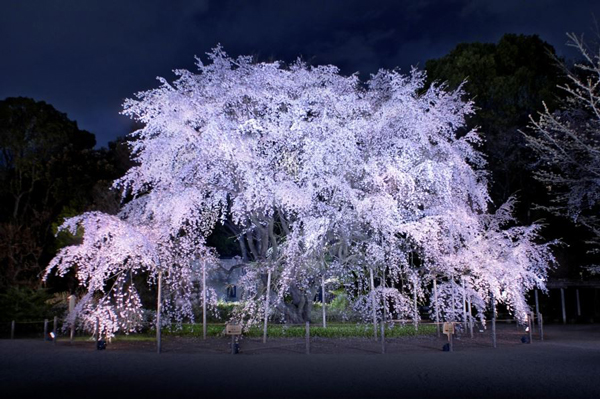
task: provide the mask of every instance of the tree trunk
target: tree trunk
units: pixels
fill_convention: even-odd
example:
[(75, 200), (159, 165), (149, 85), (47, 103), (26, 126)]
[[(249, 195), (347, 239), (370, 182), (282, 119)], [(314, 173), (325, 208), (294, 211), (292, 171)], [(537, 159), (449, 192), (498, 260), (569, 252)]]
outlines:
[(307, 321), (310, 321), (310, 315), (314, 296), (318, 287), (314, 287), (308, 292), (303, 291), (293, 285), (289, 288), (290, 301), (279, 305), (277, 309), (284, 315), (285, 322), (291, 324), (303, 324)]

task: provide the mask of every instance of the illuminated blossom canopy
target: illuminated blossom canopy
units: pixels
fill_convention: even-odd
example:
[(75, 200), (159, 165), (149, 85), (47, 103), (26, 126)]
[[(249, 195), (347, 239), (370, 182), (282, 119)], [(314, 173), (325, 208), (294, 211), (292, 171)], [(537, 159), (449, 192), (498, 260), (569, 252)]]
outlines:
[[(76, 265), (81, 283), (89, 290), (102, 291), (117, 271), (144, 268), (152, 272), (172, 264), (178, 265), (174, 276), (191, 276), (190, 260), (210, 255), (203, 239), (221, 222), (236, 234), (244, 258), (249, 261), (241, 281), (245, 295), (233, 317), (249, 324), (260, 322), (267, 289), (267, 274), (271, 274), (271, 314), (291, 323), (307, 320), (314, 297), (323, 278), (345, 289), (356, 310), (367, 319), (375, 311), (380, 319), (419, 319), (414, 300), (422, 302), (430, 295), (432, 279), (440, 282), (439, 304), (446, 319), (460, 319), (457, 302), (448, 301), (444, 293), (466, 281), (465, 289), (481, 317), (491, 294), (522, 317), (527, 309), (524, 294), (533, 287), (543, 288), (547, 269), (553, 259), (547, 245), (536, 244), (539, 226), (509, 228), (511, 203), (490, 216), (484, 157), (475, 148), (481, 139), (476, 131), (464, 131), (465, 117), (473, 111), (473, 103), (462, 101), (463, 91), (447, 91), (443, 84), (424, 88), (424, 74), (414, 69), (407, 75), (383, 69), (364, 83), (355, 75), (343, 77), (335, 66), (311, 67), (300, 61), (287, 65), (280, 62), (257, 63), (250, 57), (230, 58), (219, 46), (209, 54), (210, 64), (198, 63), (198, 74), (177, 69), (178, 79), (171, 83), (161, 78), (161, 86), (126, 101), (123, 112), (144, 125), (132, 135), (135, 166), (114, 184), (131, 200), (117, 217), (88, 214), (67, 221), (64, 228), (84, 227), (83, 245), (63, 249), (48, 268), (61, 272)], [(103, 223), (121, 224), (123, 233), (100, 243), (96, 238), (106, 229)], [(118, 301), (97, 301), (97, 310), (109, 306), (119, 319)], [(180, 299), (190, 302), (190, 291), (173, 283)], [(86, 280), (87, 274), (96, 276), (94, 286)], [(115, 243), (122, 235), (131, 245)], [(371, 274), (378, 281), (376, 288), (370, 286)], [(105, 252), (111, 252), (110, 262), (105, 261)]]

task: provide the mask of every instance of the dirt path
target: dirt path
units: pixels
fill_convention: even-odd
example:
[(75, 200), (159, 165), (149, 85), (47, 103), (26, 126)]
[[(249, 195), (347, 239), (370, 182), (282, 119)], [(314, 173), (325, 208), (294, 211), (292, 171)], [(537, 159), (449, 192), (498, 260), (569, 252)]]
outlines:
[(165, 341), (165, 352), (157, 356), (152, 342), (115, 342), (105, 351), (97, 351), (87, 342), (51, 344), (47, 342), (27, 340), (0, 340), (0, 398), (96, 397), (235, 398), (337, 397), (342, 398), (386, 397), (506, 398), (596, 398), (600, 397), (600, 326), (547, 326), (545, 341), (526, 345), (517, 340), (523, 333), (510, 326), (502, 326), (497, 349), (492, 349), (489, 335), (481, 334), (473, 340), (467, 337), (457, 340), (454, 353), (441, 352), (443, 341), (433, 337), (408, 338), (388, 341), (386, 355), (380, 355), (381, 343), (365, 340), (312, 340), (311, 356), (304, 355), (304, 340), (269, 340), (267, 350), (253, 349), (265, 346), (257, 340), (242, 340), (242, 356), (227, 355), (228, 342), (225, 338), (208, 341), (171, 338)]

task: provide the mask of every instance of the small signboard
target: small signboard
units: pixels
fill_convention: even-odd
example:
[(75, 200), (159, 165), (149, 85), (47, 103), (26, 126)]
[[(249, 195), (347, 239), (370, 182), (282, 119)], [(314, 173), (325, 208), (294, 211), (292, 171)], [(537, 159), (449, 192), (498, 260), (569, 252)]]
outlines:
[(242, 333), (242, 326), (238, 324), (232, 324), (228, 323), (227, 322), (225, 331), (227, 335), (241, 335)]
[(443, 333), (448, 335), (456, 333), (455, 332), (454, 327), (454, 323), (450, 322), (445, 322), (443, 325)]

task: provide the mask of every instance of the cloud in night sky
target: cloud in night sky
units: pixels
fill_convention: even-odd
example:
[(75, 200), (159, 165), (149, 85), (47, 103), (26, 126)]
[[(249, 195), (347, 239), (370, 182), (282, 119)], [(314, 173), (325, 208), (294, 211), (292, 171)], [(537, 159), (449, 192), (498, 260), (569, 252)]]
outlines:
[(99, 146), (131, 130), (132, 122), (118, 114), (123, 100), (136, 92), (158, 86), (155, 76), (173, 77), (171, 70), (178, 68), (194, 69), (194, 55), (202, 56), (219, 42), (230, 55), (253, 54), (260, 60), (280, 59), (291, 62), (299, 56), (311, 64), (335, 64), (346, 74), (358, 72), (363, 80), (380, 68), (398, 67), (406, 71), (412, 65), (423, 65), (427, 59), (443, 56), (461, 42), (497, 42), (504, 33), (536, 34), (554, 46), (559, 54), (571, 56), (564, 44), (567, 32), (588, 33), (593, 25), (593, 14), (600, 16), (600, 1), (518, 0), (491, 1), (465, 0), (435, 1), (298, 1), (240, 1), (84, 0), (32, 0), (26, 1), (11, 0), (0, 3), (0, 97), (25, 96), (48, 102), (77, 121), (81, 127), (96, 134)]

